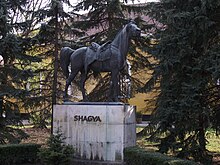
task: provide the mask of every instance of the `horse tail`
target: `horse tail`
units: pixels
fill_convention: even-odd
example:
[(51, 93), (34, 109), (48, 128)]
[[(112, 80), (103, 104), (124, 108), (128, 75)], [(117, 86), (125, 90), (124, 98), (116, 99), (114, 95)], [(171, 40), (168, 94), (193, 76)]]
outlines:
[(66, 77), (67, 79), (69, 76), (69, 67), (68, 69), (70, 62), (70, 58), (72, 54), (75, 50), (72, 49), (68, 47), (63, 47), (60, 52), (60, 65), (64, 74)]

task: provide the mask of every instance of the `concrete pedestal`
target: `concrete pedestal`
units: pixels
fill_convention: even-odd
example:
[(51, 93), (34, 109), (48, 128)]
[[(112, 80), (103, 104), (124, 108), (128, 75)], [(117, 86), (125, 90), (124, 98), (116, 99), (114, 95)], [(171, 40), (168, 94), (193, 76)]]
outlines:
[(123, 162), (124, 157), (123, 154), (123, 150), (125, 147), (134, 146), (136, 145), (136, 130), (135, 111), (135, 107), (126, 104), (116, 103), (66, 103), (63, 105), (55, 105), (53, 115), (53, 133), (55, 134), (58, 129), (62, 132), (65, 138), (65, 143), (72, 145), (75, 149), (75, 157), (82, 159), (101, 161)]

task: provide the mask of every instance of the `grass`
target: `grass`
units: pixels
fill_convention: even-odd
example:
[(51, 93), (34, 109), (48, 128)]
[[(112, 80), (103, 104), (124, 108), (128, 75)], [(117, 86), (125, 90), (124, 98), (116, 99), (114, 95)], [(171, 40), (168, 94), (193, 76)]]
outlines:
[(220, 154), (220, 146), (219, 148), (220, 144), (220, 136), (216, 136), (215, 132), (212, 130), (208, 130), (206, 134), (207, 139), (208, 141), (207, 146), (206, 146), (209, 151), (212, 152)]
[[(220, 155), (220, 136), (216, 136), (215, 132), (211, 129), (206, 132), (207, 144), (206, 146), (208, 150), (212, 153), (214, 153)], [(145, 148), (146, 150), (153, 151), (157, 151), (158, 149), (156, 145), (159, 143), (157, 143), (151, 142), (147, 140), (146, 141), (147, 136), (142, 136), (137, 138), (137, 145), (142, 148)], [(141, 131), (144, 128), (137, 128), (136, 131), (137, 133)]]
[[(138, 137), (137, 140), (137, 145), (142, 148), (143, 148), (148, 151), (156, 151), (159, 149), (156, 147), (157, 143), (151, 142), (147, 140), (146, 141), (147, 136), (140, 136), (142, 137)], [(141, 131), (145, 128), (141, 127), (141, 128), (139, 127), (136, 128), (136, 133), (142, 132)]]

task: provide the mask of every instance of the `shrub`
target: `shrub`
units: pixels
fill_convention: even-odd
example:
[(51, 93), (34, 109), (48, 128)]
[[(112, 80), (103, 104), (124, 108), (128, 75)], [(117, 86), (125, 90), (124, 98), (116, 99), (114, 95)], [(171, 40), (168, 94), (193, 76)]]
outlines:
[(24, 163), (31, 163), (36, 161), (37, 159), (37, 152), (39, 151), (40, 145), (38, 144), (8, 144), (6, 145), (0, 145), (0, 164), (4, 165), (8, 165)]
[(166, 155), (156, 152), (149, 152), (137, 147), (129, 147), (124, 150), (125, 160), (125, 161), (127, 164), (128, 165), (196, 165), (198, 164), (192, 161), (180, 159), (174, 157), (170, 157)]
[(39, 153), (38, 154), (39, 157), (41, 161), (47, 165), (61, 165), (69, 164), (71, 160), (73, 157), (74, 150), (73, 150), (72, 146), (68, 145), (64, 145), (63, 142), (64, 138), (62, 138), (62, 134), (58, 133), (57, 135), (51, 135), (47, 142), (48, 148), (41, 148)]

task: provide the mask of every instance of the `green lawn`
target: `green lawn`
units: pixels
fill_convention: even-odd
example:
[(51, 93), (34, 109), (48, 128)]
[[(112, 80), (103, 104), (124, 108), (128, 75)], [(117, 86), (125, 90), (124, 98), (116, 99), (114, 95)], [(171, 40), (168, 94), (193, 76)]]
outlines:
[(208, 132), (207, 130), (206, 136), (208, 140), (207, 147), (207, 148), (210, 152), (214, 152), (220, 154), (220, 136), (216, 136), (214, 131), (213, 130), (209, 130)]
[[(206, 146), (209, 151), (217, 154), (220, 154), (220, 136), (216, 136), (214, 131), (212, 130), (208, 130), (206, 133), (207, 141), (208, 139), (207, 145), (208, 146)], [(154, 143), (146, 140), (147, 137), (145, 136), (141, 136), (143, 137), (138, 137), (137, 140), (137, 145), (141, 147), (142, 148), (146, 148), (144, 149), (155, 151), (159, 149), (155, 146), (158, 143)], [(144, 128), (137, 128), (136, 130), (137, 133), (141, 131)]]

